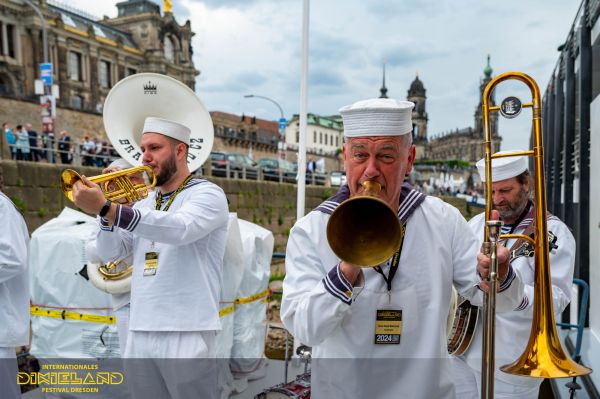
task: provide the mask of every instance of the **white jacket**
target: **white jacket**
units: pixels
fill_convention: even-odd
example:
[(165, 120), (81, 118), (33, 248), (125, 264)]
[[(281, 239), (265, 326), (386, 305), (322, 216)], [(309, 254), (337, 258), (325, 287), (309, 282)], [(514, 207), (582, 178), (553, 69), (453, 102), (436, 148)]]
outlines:
[(0, 191), (0, 218), (3, 222), (4, 228), (0, 229), (0, 347), (15, 347), (29, 344), (29, 304), (30, 300), (28, 278), (28, 255), (29, 237), (26, 225), (21, 215), (10, 200)]
[[(464, 296), (471, 297), (477, 290), (476, 256), (479, 251), (478, 241), (457, 209), (436, 198), (427, 197), (408, 220), (398, 270), (392, 284), (391, 304), (388, 303), (387, 287), (382, 276), (373, 269), (363, 269), (358, 283), (353, 288), (340, 274), (337, 266), (340, 261), (329, 247), (326, 236), (326, 226), (330, 215), (319, 211), (313, 211), (296, 223), (289, 238), (286, 257), (286, 276), (283, 284), (282, 321), (298, 341), (313, 346), (312, 393), (314, 398), (455, 398), (454, 389), (451, 381), (446, 339), (446, 321), (449, 309), (452, 284)], [(402, 332), (400, 345), (374, 345), (374, 333), (376, 310), (388, 308), (402, 311)], [(519, 278), (512, 271), (506, 281), (507, 288), (498, 298), (498, 308), (512, 309), (520, 303), (521, 297), (516, 294), (522, 290)], [(389, 269), (387, 264), (382, 267), (387, 276)], [(403, 200), (399, 213), (408, 201)], [(346, 290), (351, 296), (345, 296)]]
[[(146, 198), (136, 203), (133, 208), (120, 207), (114, 228), (103, 221), (97, 239), (97, 249), (104, 262), (125, 258), (133, 253), (133, 269), (131, 297), (130, 331), (199, 331), (220, 329), (219, 308), (222, 274), (222, 265), (225, 248), (228, 218), (227, 200), (222, 189), (203, 179), (192, 179), (174, 200), (167, 212), (155, 210), (156, 190)], [(144, 276), (145, 255), (149, 252), (158, 252), (158, 266), (155, 276)]]

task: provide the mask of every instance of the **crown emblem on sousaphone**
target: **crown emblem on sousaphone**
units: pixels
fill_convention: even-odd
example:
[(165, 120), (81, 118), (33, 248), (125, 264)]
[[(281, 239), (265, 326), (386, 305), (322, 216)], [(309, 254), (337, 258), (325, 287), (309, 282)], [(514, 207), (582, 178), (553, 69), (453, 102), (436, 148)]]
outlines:
[(152, 83), (151, 81), (148, 81), (148, 83), (143, 85), (144, 90), (144, 94), (157, 94), (157, 85)]
[(125, 78), (118, 82), (111, 90), (105, 100), (103, 111), (103, 119), (106, 133), (113, 146), (120, 156), (133, 165), (142, 165), (142, 153), (139, 145), (141, 141), (142, 131), (145, 119), (151, 117), (165, 118), (182, 124), (190, 128), (191, 132), (188, 154), (188, 166), (191, 172), (197, 169), (207, 160), (213, 145), (214, 137), (213, 124), (209, 113), (203, 103), (191, 89), (180, 81), (165, 75), (153, 73), (138, 73)]

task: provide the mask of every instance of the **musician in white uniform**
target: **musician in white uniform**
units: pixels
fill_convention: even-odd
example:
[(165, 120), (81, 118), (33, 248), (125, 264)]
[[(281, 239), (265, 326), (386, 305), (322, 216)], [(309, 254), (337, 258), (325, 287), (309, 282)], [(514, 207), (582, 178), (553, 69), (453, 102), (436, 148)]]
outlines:
[(29, 237), (27, 228), (23, 218), (10, 199), (0, 192), (0, 218), (3, 222), (4, 228), (0, 229), (0, 391), (1, 398), (13, 399), (21, 397), (20, 389), (17, 384), (17, 374), (16, 347), (29, 344), (29, 299), (30, 301), (28, 278), (28, 253)]
[[(141, 143), (144, 163), (152, 168), (157, 176), (157, 189), (145, 199), (138, 202), (131, 208), (105, 200), (98, 186), (84, 178), (74, 186), (73, 195), (76, 203), (82, 210), (102, 216), (101, 230), (97, 238), (98, 252), (105, 262), (125, 258), (132, 253), (134, 268), (132, 280), (130, 326), (125, 354), (125, 358), (168, 359), (215, 359), (215, 334), (220, 329), (219, 310), (219, 298), (228, 219), (228, 205), (223, 189), (203, 179), (192, 178), (187, 165), (187, 153), (191, 131), (185, 126), (171, 120), (149, 117), (145, 121)], [(184, 366), (185, 362), (157, 362), (155, 369), (129, 373), (128, 378), (133, 380), (132, 393), (134, 397), (212, 397), (216, 388), (210, 372), (203, 373), (194, 365)]]
[[(515, 361), (522, 353), (528, 342), (532, 325), (534, 294), (534, 263), (533, 250), (528, 256), (516, 249), (525, 247), (519, 244), (513, 249), (516, 240), (510, 240), (504, 244), (512, 251), (517, 250), (518, 257), (511, 260), (511, 266), (521, 275), (524, 285), (524, 293), (522, 301), (513, 311), (497, 314), (496, 319), (495, 398), (537, 398), (542, 379), (514, 376), (500, 371), (498, 367)], [(531, 229), (527, 230), (535, 216), (535, 205), (532, 200), (533, 186), (528, 168), (527, 156), (498, 158), (492, 159), (492, 175), (493, 179), (492, 192), (493, 208), (499, 211), (501, 219), (504, 223), (502, 233), (527, 234), (534, 233)], [(573, 277), (576, 247), (575, 240), (568, 227), (556, 216), (548, 214), (547, 224), (550, 238), (550, 267), (554, 313), (557, 320), (570, 301), (570, 291)], [(459, 360), (465, 361), (469, 367), (457, 367), (457, 381), (464, 381), (469, 377), (477, 382), (458, 387), (465, 398), (478, 398), (480, 394), (482, 345), (482, 319), (480, 316), (473, 341), (468, 350)], [(481, 242), (483, 238), (484, 213), (469, 220), (469, 225)], [(485, 160), (481, 159), (477, 164), (479, 174), (485, 182)], [(482, 306), (482, 295), (478, 295), (471, 301), (475, 305)]]
[[(477, 271), (487, 276), (490, 259), (482, 256), (478, 265), (479, 243), (458, 210), (439, 199), (421, 194), (403, 181), (411, 170), (415, 156), (415, 148), (412, 144), (412, 102), (373, 98), (340, 109), (344, 124), (343, 158), (348, 183), (335, 195), (297, 222), (291, 232), (286, 252), (286, 276), (283, 284), (282, 321), (298, 341), (313, 347), (313, 359), (311, 389), (314, 398), (455, 398), (455, 393), (450, 372), (446, 341), (446, 324), (453, 283), (463, 296), (471, 297), (478, 290), (477, 285), (480, 281)], [(342, 261), (332, 252), (326, 237), (326, 226), (332, 212), (345, 198), (363, 191), (361, 184), (368, 179), (382, 184), (381, 198), (396, 210), (406, 229), (399, 260), (394, 257), (380, 267), (381, 273), (373, 268), (361, 269)], [(500, 293), (497, 304), (500, 309), (514, 309), (520, 302), (521, 282), (508, 264), (507, 249), (500, 251)]]

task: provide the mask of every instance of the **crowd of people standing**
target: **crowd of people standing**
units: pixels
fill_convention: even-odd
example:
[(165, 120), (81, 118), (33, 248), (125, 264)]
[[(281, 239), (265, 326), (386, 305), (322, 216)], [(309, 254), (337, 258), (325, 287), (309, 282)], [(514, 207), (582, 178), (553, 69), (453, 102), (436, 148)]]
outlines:
[(57, 138), (53, 132), (37, 133), (30, 123), (16, 125), (14, 130), (9, 122), (4, 122), (2, 127), (7, 139), (11, 154), (11, 159), (15, 160), (36, 162), (45, 161), (51, 163), (72, 164), (79, 164), (86, 166), (106, 167), (113, 159), (119, 157), (106, 140), (102, 140), (96, 137), (91, 139), (86, 133), (77, 143), (67, 130), (61, 130)]

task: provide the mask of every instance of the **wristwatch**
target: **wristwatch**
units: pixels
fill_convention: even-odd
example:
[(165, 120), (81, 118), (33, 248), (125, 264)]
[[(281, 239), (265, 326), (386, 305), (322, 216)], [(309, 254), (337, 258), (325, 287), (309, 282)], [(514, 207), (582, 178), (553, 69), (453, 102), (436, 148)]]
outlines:
[(107, 199), (100, 211), (99, 214), (100, 217), (105, 217), (109, 211), (112, 203), (112, 201), (108, 200)]

